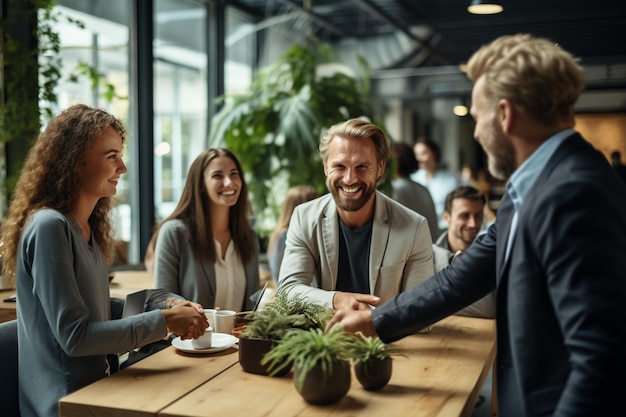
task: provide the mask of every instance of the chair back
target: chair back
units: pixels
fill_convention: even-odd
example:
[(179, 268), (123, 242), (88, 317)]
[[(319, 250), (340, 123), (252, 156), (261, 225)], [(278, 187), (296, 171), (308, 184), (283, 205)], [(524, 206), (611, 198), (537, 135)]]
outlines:
[(11, 417), (20, 417), (19, 407), (18, 364), (17, 319), (3, 323), (0, 323), (0, 406), (2, 410), (2, 416)]

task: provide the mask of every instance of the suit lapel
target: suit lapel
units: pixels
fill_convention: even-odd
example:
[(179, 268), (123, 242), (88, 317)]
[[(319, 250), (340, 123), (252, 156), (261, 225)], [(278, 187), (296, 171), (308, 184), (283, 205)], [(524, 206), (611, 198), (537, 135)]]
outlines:
[(385, 252), (389, 239), (389, 233), (390, 227), (388, 223), (387, 212), (387, 208), (384, 197), (376, 191), (376, 200), (372, 230), (372, 236), (370, 245), (369, 264), (369, 274), (370, 292), (373, 294), (376, 288), (380, 267), (382, 264)]
[(507, 191), (503, 197), (497, 212), (497, 218), (496, 222), (497, 232), (496, 261), (496, 276), (499, 283), (506, 267), (505, 260), (505, 254), (506, 246), (510, 232), (511, 224), (515, 209), (512, 201)]
[[(338, 269), (338, 250), (339, 228), (337, 210), (333, 199), (331, 198), (325, 209), (321, 220), (322, 226), (322, 232), (323, 246), (325, 249), (324, 253), (319, 256), (326, 256), (326, 261), (329, 266), (330, 271), (329, 278), (331, 282), (329, 287), (325, 287), (322, 282), (318, 282), (319, 288), (336, 288)], [(325, 281), (325, 277), (320, 277), (321, 281)]]
[(203, 259), (201, 263), (204, 274), (204, 278), (207, 282), (208, 286), (210, 290), (210, 294), (212, 294), (212, 306), (214, 306), (215, 300), (216, 288), (216, 284), (215, 269), (214, 264), (207, 261)]

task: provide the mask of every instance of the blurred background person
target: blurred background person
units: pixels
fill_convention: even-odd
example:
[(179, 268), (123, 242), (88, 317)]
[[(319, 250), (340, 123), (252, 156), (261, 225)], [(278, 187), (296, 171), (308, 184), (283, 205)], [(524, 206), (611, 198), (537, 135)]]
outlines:
[(395, 200), (425, 217), (428, 223), (433, 243), (440, 234), (439, 223), (433, 200), (427, 188), (420, 184), (413, 181), (410, 177), (418, 168), (418, 162), (410, 145), (403, 142), (393, 142), (390, 146), (390, 152), (395, 161), (395, 174), (392, 183), (393, 192), (392, 196)]
[(109, 215), (119, 179), (127, 169), (121, 157), (127, 133), (120, 120), (102, 110), (75, 104), (50, 121), (29, 152), (14, 192), (8, 215), (2, 226), (4, 274), (15, 278), (17, 295), (19, 394), (21, 417), (48, 417), (58, 415), (58, 402), (60, 398), (114, 372), (118, 366), (116, 353), (128, 351), (162, 339), (171, 331), (184, 338), (199, 337), (208, 325), (201, 306), (161, 292), (162, 297), (147, 299), (147, 312), (123, 318), (110, 297), (108, 270), (115, 250)]
[(425, 186), (429, 191), (434, 203), (438, 218), (438, 227), (442, 230), (446, 228), (446, 224), (443, 218), (444, 205), (447, 194), (457, 187), (464, 184), (461, 175), (441, 169), (441, 154), (440, 147), (433, 141), (427, 138), (421, 137), (417, 141), (414, 147), (414, 153), (419, 165), (419, 169), (410, 176), (412, 180)]
[[(484, 219), (483, 215), (486, 202), (485, 195), (479, 190), (471, 186), (460, 186), (447, 195), (445, 202), (444, 219), (449, 227), (438, 238), (433, 246), (433, 257), (435, 272), (442, 270), (450, 264), (454, 258), (460, 255), (474, 242), (482, 227)], [(486, 318), (495, 318), (495, 293), (491, 292), (486, 296), (461, 310), (457, 314), (467, 316)]]
[(259, 241), (249, 222), (248, 189), (240, 162), (231, 151), (221, 148), (210, 148), (201, 153), (191, 165), (179, 203), (171, 215), (164, 220), (158, 229), (154, 255), (154, 274), (156, 287), (177, 293), (208, 308), (216, 307), (238, 311), (251, 310), (254, 304), (251, 298), (259, 289)]
[(284, 253), (287, 232), (294, 208), (300, 204), (314, 199), (317, 195), (315, 188), (307, 185), (300, 185), (289, 188), (286, 198), (283, 204), (280, 216), (274, 229), (269, 238), (267, 246), (267, 252), (268, 262), (271, 273), (272, 279), (275, 285), (277, 284), (281, 264)]
[(615, 171), (617, 173), (624, 183), (626, 183), (626, 167), (621, 161), (621, 155), (620, 151), (616, 150), (611, 153), (611, 164)]

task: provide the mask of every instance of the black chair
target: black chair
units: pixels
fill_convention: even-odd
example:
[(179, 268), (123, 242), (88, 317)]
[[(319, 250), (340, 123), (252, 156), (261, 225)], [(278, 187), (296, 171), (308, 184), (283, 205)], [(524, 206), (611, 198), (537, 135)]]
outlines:
[(0, 323), (0, 358), (2, 361), (0, 368), (0, 406), (2, 410), (2, 416), (11, 417), (20, 417), (18, 394), (18, 354), (17, 331), (17, 320), (13, 320), (4, 323)]

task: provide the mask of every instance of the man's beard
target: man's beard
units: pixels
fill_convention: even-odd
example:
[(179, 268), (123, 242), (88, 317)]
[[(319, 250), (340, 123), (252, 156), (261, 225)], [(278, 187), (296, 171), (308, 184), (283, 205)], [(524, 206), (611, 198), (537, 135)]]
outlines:
[(486, 143), (484, 149), (488, 157), (488, 168), (490, 173), (496, 178), (506, 180), (512, 175), (516, 168), (515, 165), (515, 152), (510, 143), (506, 141), (506, 138), (497, 131), (496, 127), (492, 124)]
[(361, 197), (356, 199), (352, 198), (345, 198), (340, 194), (339, 185), (331, 184), (327, 178), (326, 184), (335, 201), (336, 205), (341, 209), (345, 211), (357, 211), (364, 207), (375, 191), (375, 186), (368, 186), (363, 183), (352, 185), (361, 186)]

